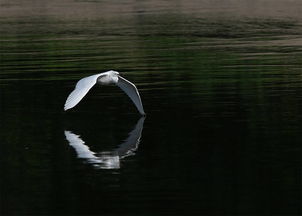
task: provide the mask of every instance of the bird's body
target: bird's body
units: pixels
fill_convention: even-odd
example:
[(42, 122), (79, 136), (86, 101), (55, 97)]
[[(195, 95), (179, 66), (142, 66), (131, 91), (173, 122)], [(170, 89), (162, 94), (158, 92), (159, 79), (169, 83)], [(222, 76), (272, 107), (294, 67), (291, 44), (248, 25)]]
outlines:
[(93, 86), (97, 83), (101, 85), (109, 85), (114, 84), (121, 88), (130, 98), (133, 102), (137, 108), (140, 113), (140, 114), (145, 115), (145, 114), (139, 93), (135, 85), (127, 80), (120, 76), (118, 72), (111, 70), (106, 72), (86, 77), (78, 81), (74, 90), (71, 92), (66, 101), (64, 108), (65, 111), (72, 108), (77, 105)]
[(109, 85), (118, 83), (118, 74), (120, 73), (113, 71), (109, 71), (101, 74), (100, 75), (97, 79), (97, 83), (103, 85)]

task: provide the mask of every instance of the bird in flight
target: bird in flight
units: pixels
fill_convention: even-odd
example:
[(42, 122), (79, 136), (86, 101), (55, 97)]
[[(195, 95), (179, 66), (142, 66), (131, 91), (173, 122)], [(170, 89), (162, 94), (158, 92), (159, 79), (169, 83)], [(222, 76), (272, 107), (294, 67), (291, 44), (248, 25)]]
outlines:
[(106, 85), (114, 84), (121, 88), (129, 97), (135, 105), (138, 110), (140, 114), (144, 116), (145, 114), (140, 96), (138, 91), (135, 85), (129, 81), (119, 75), (119, 72), (111, 70), (106, 72), (97, 74), (83, 78), (77, 82), (75, 89), (71, 92), (67, 99), (65, 103), (64, 109), (65, 111), (72, 108), (77, 105), (95, 84)]

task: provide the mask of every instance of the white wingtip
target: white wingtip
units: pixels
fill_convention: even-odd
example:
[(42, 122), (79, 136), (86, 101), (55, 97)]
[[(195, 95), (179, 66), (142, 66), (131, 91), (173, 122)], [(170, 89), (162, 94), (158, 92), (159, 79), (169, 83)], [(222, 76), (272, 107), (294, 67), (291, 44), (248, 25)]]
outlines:
[(67, 100), (64, 106), (64, 111), (68, 111), (67, 110), (72, 108), (77, 104), (72, 104), (72, 99), (71, 101), (67, 99)]

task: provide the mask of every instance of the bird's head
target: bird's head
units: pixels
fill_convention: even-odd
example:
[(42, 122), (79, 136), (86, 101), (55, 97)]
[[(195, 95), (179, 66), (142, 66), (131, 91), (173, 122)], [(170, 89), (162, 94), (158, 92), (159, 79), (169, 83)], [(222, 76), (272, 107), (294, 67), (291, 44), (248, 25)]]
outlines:
[(111, 70), (107, 72), (117, 75), (119, 74), (119, 72), (112, 70)]

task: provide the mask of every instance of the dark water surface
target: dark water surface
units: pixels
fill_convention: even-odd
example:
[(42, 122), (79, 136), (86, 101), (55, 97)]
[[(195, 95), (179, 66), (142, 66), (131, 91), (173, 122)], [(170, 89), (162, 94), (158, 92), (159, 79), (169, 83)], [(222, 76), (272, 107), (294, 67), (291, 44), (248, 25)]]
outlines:
[[(110, 1), (58, 0), (50, 1), (0, 0), (0, 11), (0, 215), (137, 215), (270, 214), (301, 215), (302, 85), (302, 2), (298, 0), (284, 1), (280, 0), (172, 1)], [(123, 76), (136, 84), (140, 91), (147, 117), (142, 119), (128, 98), (117, 87), (94, 87), (77, 107), (65, 113), (62, 106), (79, 78), (111, 69), (120, 71)]]

